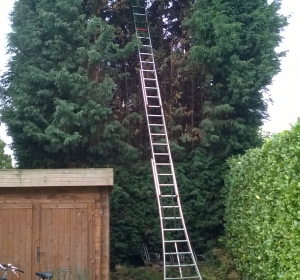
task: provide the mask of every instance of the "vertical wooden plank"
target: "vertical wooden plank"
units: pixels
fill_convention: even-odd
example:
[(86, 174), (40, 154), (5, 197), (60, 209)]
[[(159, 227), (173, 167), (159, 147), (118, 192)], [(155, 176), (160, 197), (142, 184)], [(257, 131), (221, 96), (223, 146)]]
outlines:
[(46, 265), (45, 269), (48, 270), (52, 270), (53, 268), (53, 257), (55, 261), (55, 256), (53, 253), (53, 243), (54, 229), (53, 218), (55, 210), (56, 209), (51, 209), (47, 208), (46, 211), (46, 226), (45, 228), (47, 232), (46, 233), (46, 238), (45, 242), (46, 244), (45, 257), (46, 261)]
[(58, 250), (54, 252), (53, 252), (56, 257), (57, 255), (57, 261), (56, 268), (64, 268), (65, 266), (63, 259), (65, 252), (64, 244), (63, 239), (64, 241), (64, 236), (65, 226), (63, 222), (64, 220), (64, 210), (63, 208), (61, 209), (57, 209), (59, 219), (57, 220), (61, 221), (57, 224), (56, 225), (56, 230), (58, 234)]
[[(44, 257), (42, 253), (44, 248), (42, 244), (39, 242), (41, 242), (40, 237), (42, 234), (42, 219), (41, 217), (42, 215), (40, 207), (40, 203), (36, 202), (33, 203), (32, 224), (32, 240), (31, 253), (32, 251), (31, 260), (31, 274), (32, 276), (35, 271), (40, 271), (41, 269), (40, 265), (43, 260)], [(40, 260), (38, 263), (37, 254), (37, 248), (41, 249), (40, 250)]]
[(13, 263), (15, 266), (20, 267), (20, 257), (19, 253), (20, 248), (18, 248), (19, 242), (17, 242), (18, 236), (21, 237), (20, 234), (21, 234), (20, 229), (21, 231), (20, 224), (19, 215), (19, 211), (15, 209), (12, 209), (12, 215), (11, 220), (12, 226), (11, 239), (8, 241), (13, 244), (12, 245), (13, 247), (12, 246), (13, 259), (10, 260), (10, 263)]
[(78, 245), (76, 239), (78, 238), (76, 237), (77, 233), (76, 231), (77, 225), (77, 220), (76, 222), (77, 216), (77, 210), (78, 209), (74, 208), (72, 210), (71, 208), (70, 226), (71, 234), (70, 232), (71, 238), (70, 242), (71, 244), (72, 252), (70, 258), (70, 262), (71, 266), (76, 266), (76, 255), (77, 247)]
[[(46, 241), (45, 241), (47, 237), (46, 234), (45, 229), (47, 225), (47, 214), (45, 210), (41, 206), (39, 209), (39, 233), (38, 237), (39, 239), (39, 243), (37, 244), (40, 249), (40, 261), (38, 265), (39, 267), (39, 271), (44, 271), (42, 270), (46, 269), (46, 245)], [(36, 255), (36, 249), (35, 247), (33, 251)]]
[(53, 270), (54, 269), (59, 268), (60, 264), (59, 262), (59, 258), (57, 255), (57, 251), (58, 253), (60, 249), (59, 244), (59, 227), (62, 222), (62, 221), (58, 220), (60, 219), (59, 214), (60, 209), (53, 209), (53, 225), (51, 230), (52, 234), (53, 242), (52, 246), (53, 246), (51, 258), (52, 256), (53, 260), (51, 264)]
[(102, 188), (101, 191), (101, 201), (102, 209), (101, 226), (102, 224), (101, 231), (101, 280), (109, 280), (109, 256), (110, 258), (109, 251), (109, 245), (110, 247), (109, 238), (109, 197), (108, 190)]
[(14, 211), (13, 209), (9, 209), (8, 212), (9, 221), (8, 222), (8, 230), (9, 230), (8, 234), (8, 238), (6, 242), (9, 243), (8, 248), (8, 262), (6, 263), (13, 263), (11, 252), (14, 252), (14, 247), (15, 243), (13, 239), (14, 235)]
[(36, 228), (33, 228), (33, 206), (32, 209), (28, 209), (26, 213), (26, 217), (25, 232), (25, 236), (24, 240), (25, 244), (25, 264), (24, 271), (26, 268), (26, 274), (30, 276), (25, 278), (28, 279), (33, 275), (34, 271), (34, 267), (35, 268), (31, 261), (32, 259), (32, 252), (34, 256), (34, 254), (32, 250), (32, 243), (33, 245), (32, 239), (35, 233)]
[(93, 244), (95, 248), (95, 267), (94, 271), (95, 275), (95, 280), (100, 280), (101, 276), (101, 218), (102, 206), (100, 202), (101, 192), (100, 194), (100, 189), (99, 187), (98, 199), (96, 200), (95, 207), (94, 221), (95, 237)]
[(93, 236), (95, 231), (93, 225), (94, 207), (94, 203), (88, 203), (87, 214), (88, 221), (87, 230), (88, 235), (87, 238), (87, 266), (90, 270), (91, 274), (91, 279), (95, 279), (94, 270), (95, 265), (94, 262), (94, 250), (93, 248), (94, 240)]
[(64, 261), (65, 265), (63, 266), (67, 267), (71, 265), (70, 262), (70, 257), (72, 253), (71, 246), (71, 229), (70, 225), (71, 209), (65, 209), (64, 220), (64, 224), (65, 228), (64, 233), (64, 249), (65, 247)]
[(4, 210), (2, 209), (0, 209), (0, 259), (3, 260), (4, 258), (3, 254), (4, 250), (4, 243), (3, 236), (4, 226), (5, 228), (4, 223)]
[(19, 230), (19, 236), (16, 236), (17, 240), (19, 237), (19, 246), (18, 251), (19, 259), (18, 263), (19, 264), (15, 263), (20, 266), (18, 267), (24, 270), (25, 269), (24, 265), (26, 261), (26, 236), (27, 216), (27, 212), (30, 210), (28, 209), (18, 209), (18, 213), (15, 218), (16, 224), (16, 228), (20, 229)]
[(82, 214), (80, 210), (79, 209), (75, 209), (77, 210), (76, 220), (77, 221), (76, 234), (76, 245), (77, 243), (76, 250), (76, 266), (80, 266), (81, 262), (81, 251), (82, 229)]
[(87, 267), (88, 265), (87, 261), (88, 249), (87, 251), (88, 245), (88, 229), (87, 231), (88, 226), (87, 213), (88, 209), (81, 209), (82, 221), (82, 227), (81, 232), (82, 230), (81, 243), (82, 250), (81, 257), (81, 266), (83, 267)]
[(8, 222), (9, 218), (8, 216), (8, 212), (7, 210), (3, 210), (3, 226), (2, 230), (3, 234), (2, 249), (2, 256), (1, 260), (4, 264), (8, 259), (7, 260), (8, 245), (7, 239), (8, 235)]

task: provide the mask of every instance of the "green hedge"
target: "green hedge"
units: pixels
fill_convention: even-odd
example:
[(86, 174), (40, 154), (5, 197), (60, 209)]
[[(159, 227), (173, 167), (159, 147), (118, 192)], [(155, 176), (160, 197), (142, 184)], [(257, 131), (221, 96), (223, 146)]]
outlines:
[(286, 131), (266, 140), (262, 148), (247, 151), (245, 155), (228, 159), (229, 170), (225, 177), (225, 212), (226, 244), (234, 259), (236, 265), (243, 275), (243, 279), (256, 280), (282, 279), (287, 280), (300, 279), (300, 119), (290, 131)]

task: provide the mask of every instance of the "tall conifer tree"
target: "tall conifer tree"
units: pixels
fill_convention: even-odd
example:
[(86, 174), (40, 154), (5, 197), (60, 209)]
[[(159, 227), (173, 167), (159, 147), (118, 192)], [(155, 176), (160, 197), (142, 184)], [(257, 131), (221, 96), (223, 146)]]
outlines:
[(99, 18), (84, 14), (83, 5), (81, 0), (66, 1), (62, 0), (41, 0), (37, 1), (29, 0), (21, 0), (16, 2), (11, 16), (12, 26), (12, 31), (9, 35), (9, 51), (12, 56), (4, 82), (5, 89), (2, 95), (2, 120), (7, 123), (9, 133), (13, 139), (12, 146), (20, 167), (68, 167), (99, 166), (118, 156), (118, 151), (134, 153), (132, 148), (121, 140), (126, 136), (126, 131), (117, 119), (113, 118), (111, 105), (115, 88), (114, 76), (118, 74), (117, 61), (123, 59), (127, 53), (134, 51), (134, 44), (128, 44), (121, 49), (114, 42), (114, 28)]

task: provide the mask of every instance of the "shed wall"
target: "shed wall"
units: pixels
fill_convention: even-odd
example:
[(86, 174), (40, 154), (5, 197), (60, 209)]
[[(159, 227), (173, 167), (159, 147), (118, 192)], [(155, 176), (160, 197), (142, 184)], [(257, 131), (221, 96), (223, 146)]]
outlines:
[[(1, 246), (0, 255), (1, 262), (13, 263), (26, 271), (24, 275), (19, 275), (21, 280), (33, 279), (35, 271), (48, 270), (72, 266), (89, 268), (91, 272), (90, 279), (109, 280), (109, 197), (112, 187), (108, 186), (89, 186), (82, 186), (84, 181), (82, 177), (77, 183), (71, 180), (64, 180), (68, 186), (49, 186), (49, 179), (46, 180), (46, 186), (29, 187), (28, 185), (20, 187), (16, 187), (16, 180), (13, 180), (13, 187), (9, 187), (8, 173), (5, 169), (6, 186), (0, 183), (0, 242)], [(113, 181), (110, 179), (104, 179), (105, 184)], [(37, 178), (38, 182), (42, 182), (41, 176)], [(112, 178), (112, 169), (108, 174)], [(13, 274), (8, 278), (13, 280)], [(0, 178), (4, 176), (0, 171)], [(27, 173), (22, 171), (22, 176)], [(11, 173), (14, 178), (16, 173)], [(42, 174), (40, 169), (37, 173)]]

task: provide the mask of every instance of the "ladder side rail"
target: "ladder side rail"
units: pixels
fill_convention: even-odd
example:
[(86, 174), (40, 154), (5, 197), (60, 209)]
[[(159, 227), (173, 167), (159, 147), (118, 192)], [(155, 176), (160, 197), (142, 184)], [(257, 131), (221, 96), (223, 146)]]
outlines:
[[(162, 209), (161, 205), (160, 198), (161, 193), (157, 176), (154, 175), (157, 174), (157, 171), (155, 163), (152, 157), (151, 161), (153, 173), (154, 182), (156, 190), (156, 194), (158, 205), (159, 210), (160, 222), (161, 229), (162, 229), (164, 225), (163, 224), (163, 220), (161, 217), (163, 216)], [(167, 263), (166, 262), (165, 246), (162, 246), (163, 252), (162, 251), (163, 259), (163, 264)], [(162, 240), (164, 240), (164, 234), (163, 230), (161, 230)], [(164, 279), (166, 279), (165, 268), (164, 270)]]
[(178, 247), (176, 242), (175, 245), (175, 250), (177, 254), (176, 257), (177, 255), (177, 261), (179, 268), (180, 275), (181, 279), (183, 276), (182, 272), (182, 268), (180, 267), (181, 263), (180, 260), (180, 256), (178, 254)]
[[(164, 269), (164, 279), (173, 279), (171, 278), (167, 278), (166, 271), (166, 253), (165, 251), (167, 242), (173, 242), (170, 240), (165, 240), (164, 217), (163, 218), (164, 213), (162, 209), (163, 204), (161, 200), (162, 199), (161, 192), (161, 187), (158, 176), (157, 165), (152, 136), (155, 134), (151, 131), (150, 120), (150, 116), (148, 113), (148, 97), (144, 74), (147, 70), (143, 67), (146, 62), (146, 58), (144, 61), (142, 57), (148, 55), (151, 59), (152, 69), (147, 71), (154, 73), (155, 87), (152, 88), (158, 92), (156, 92), (159, 104), (161, 123), (157, 126), (162, 126), (164, 131), (162, 135), (164, 136), (165, 142), (167, 149), (167, 153), (169, 161), (168, 164), (171, 170), (172, 183), (174, 192), (176, 198), (176, 202), (178, 206), (179, 214), (181, 220), (185, 238), (184, 242), (187, 244), (194, 265), (198, 276), (191, 278), (197, 278), (201, 280), (201, 277), (198, 269), (189, 238), (185, 222), (183, 217), (183, 213), (178, 188), (170, 147), (165, 118), (161, 96), (156, 68), (152, 46), (152, 44), (146, 9), (145, 9), (144, 14), (139, 14), (134, 12), (136, 35), (141, 39), (145, 39), (149, 40), (149, 45), (138, 46), (140, 67), (140, 76), (144, 101), (145, 110), (147, 119), (149, 136), (150, 140), (152, 157), (152, 168), (158, 203), (159, 209), (162, 237), (164, 246), (163, 247)], [(182, 271), (181, 267), (186, 265), (180, 265), (180, 252), (178, 251), (177, 242), (174, 241), (175, 248), (180, 274), (180, 278), (175, 279), (189, 279), (182, 276)], [(139, 28), (137, 25), (137, 16), (145, 16), (145, 22), (146, 27)], [(145, 37), (139, 36), (138, 29), (146, 34)], [(141, 52), (143, 47), (147, 49), (147, 51)], [(177, 265), (169, 265), (168, 266), (174, 267)], [(179, 230), (175, 228), (170, 230)], [(174, 200), (174, 196), (170, 196)], [(155, 126), (155, 123), (151, 124)], [(165, 197), (169, 197), (167, 194)], [(147, 0), (147, 5), (149, 4)]]

